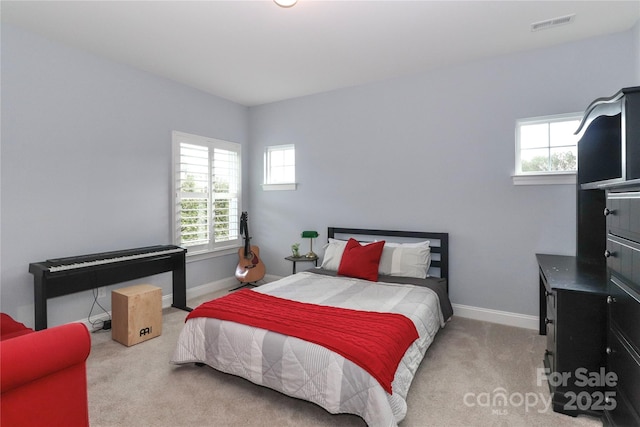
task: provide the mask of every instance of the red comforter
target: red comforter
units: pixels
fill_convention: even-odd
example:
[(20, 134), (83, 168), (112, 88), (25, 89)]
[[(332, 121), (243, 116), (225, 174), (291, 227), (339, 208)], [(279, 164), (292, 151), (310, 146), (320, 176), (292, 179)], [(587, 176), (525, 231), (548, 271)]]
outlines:
[(382, 386), (388, 393), (392, 393), (391, 384), (400, 361), (409, 347), (418, 337), (418, 333), (412, 321), (401, 314), (362, 311), (303, 303), (276, 297), (245, 289), (202, 304), (192, 311), (186, 318), (207, 317), (236, 322), (299, 338), (325, 347), (341, 355), (369, 372)]

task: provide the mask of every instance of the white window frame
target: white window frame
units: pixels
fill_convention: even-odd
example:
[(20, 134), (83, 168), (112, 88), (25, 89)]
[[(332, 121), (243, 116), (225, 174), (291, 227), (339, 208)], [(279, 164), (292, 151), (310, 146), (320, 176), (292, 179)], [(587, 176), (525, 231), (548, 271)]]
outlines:
[[(295, 168), (296, 164), (295, 155), (295, 144), (285, 144), (281, 145), (268, 146), (265, 148), (264, 159), (264, 182), (262, 185), (263, 190), (267, 191), (278, 190), (296, 190), (297, 186), (295, 175)], [(289, 150), (293, 151), (293, 164), (287, 166), (293, 167), (293, 175), (290, 180), (283, 181), (279, 181), (274, 178), (273, 168), (275, 167), (272, 163), (272, 155), (280, 152), (289, 151)]]
[[(242, 169), (241, 144), (182, 132), (172, 131), (172, 157), (173, 161), (172, 176), (172, 233), (173, 244), (187, 248), (187, 256), (190, 261), (235, 253), (242, 244), (242, 238), (240, 234), (239, 221), (242, 210)], [(220, 241), (215, 240), (215, 233), (208, 229), (209, 240), (205, 243), (197, 245), (187, 243), (182, 240), (181, 223), (181, 201), (184, 194), (180, 192), (181, 182), (181, 143), (207, 148), (208, 153), (207, 168), (207, 192), (199, 193), (201, 197), (207, 199), (208, 225), (213, 223), (211, 216), (215, 213), (213, 205), (216, 195), (235, 201), (235, 205), (229, 215), (229, 222), (235, 224), (231, 233), (237, 237)], [(236, 153), (237, 174), (234, 178), (235, 182), (227, 193), (215, 193), (213, 186), (213, 171), (216, 150)], [(230, 220), (233, 215), (235, 221)]]
[(546, 124), (576, 120), (580, 121), (583, 115), (582, 111), (571, 113), (520, 119), (516, 120), (515, 139), (515, 171), (512, 177), (514, 185), (539, 185), (562, 184), (576, 184), (576, 178), (577, 170), (565, 171), (546, 171), (522, 172), (521, 157), (520, 130), (523, 125), (527, 125), (547, 123)]

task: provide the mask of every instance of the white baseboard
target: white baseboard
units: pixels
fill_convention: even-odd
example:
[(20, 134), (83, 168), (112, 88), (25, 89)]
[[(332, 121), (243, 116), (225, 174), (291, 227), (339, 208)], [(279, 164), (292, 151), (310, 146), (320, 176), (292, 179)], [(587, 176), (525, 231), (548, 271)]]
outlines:
[[(538, 330), (539, 326), (539, 316), (534, 316), (470, 306), (458, 304), (452, 304), (455, 316), (494, 323), (534, 330)], [(222, 290), (231, 288), (239, 284), (235, 276), (223, 279), (187, 289), (187, 299), (196, 298), (204, 295)], [(111, 312), (94, 315), (91, 320), (95, 322), (97, 321), (108, 320), (111, 316)], [(162, 307), (167, 308), (171, 306), (173, 299), (173, 295), (169, 294), (162, 297)], [(269, 283), (283, 277), (272, 275), (266, 275), (263, 281)], [(84, 323), (92, 331), (92, 327), (86, 318), (77, 322)]]
[[(187, 299), (196, 298), (204, 295), (222, 290), (231, 288), (238, 285), (238, 280), (234, 277), (230, 277), (213, 282), (207, 283), (202, 285), (187, 289)], [(173, 294), (170, 294), (162, 296), (162, 307), (165, 308), (171, 307), (173, 300)]]
[(457, 304), (452, 304), (455, 316), (505, 325), (535, 330), (539, 330), (539, 316), (526, 315), (515, 313), (483, 308)]
[[(187, 299), (196, 298), (211, 293), (231, 288), (239, 283), (235, 277), (230, 277), (187, 289)], [(106, 313), (102, 313), (91, 317), (91, 322), (98, 322), (107, 320), (111, 318), (111, 310)], [(173, 301), (173, 293), (162, 296), (162, 308), (170, 308)], [(75, 322), (85, 324), (90, 331), (93, 330), (93, 327), (87, 318)]]

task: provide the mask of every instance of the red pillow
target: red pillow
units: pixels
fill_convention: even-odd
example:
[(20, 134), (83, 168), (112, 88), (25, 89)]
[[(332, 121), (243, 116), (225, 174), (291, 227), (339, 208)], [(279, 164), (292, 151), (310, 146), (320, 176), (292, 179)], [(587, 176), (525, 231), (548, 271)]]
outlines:
[(378, 281), (378, 268), (385, 241), (379, 241), (365, 245), (361, 245), (357, 240), (350, 238), (345, 247), (338, 270), (338, 274), (341, 275), (373, 281)]

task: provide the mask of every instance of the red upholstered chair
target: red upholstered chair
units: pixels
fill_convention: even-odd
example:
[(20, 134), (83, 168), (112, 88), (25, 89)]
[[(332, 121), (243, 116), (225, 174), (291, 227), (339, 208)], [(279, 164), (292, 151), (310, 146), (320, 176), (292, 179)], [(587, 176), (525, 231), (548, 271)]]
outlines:
[(16, 321), (5, 313), (0, 313), (0, 341), (3, 340), (13, 338), (17, 336), (24, 335), (34, 331), (23, 324)]
[[(35, 332), (28, 330), (21, 335), (16, 325), (11, 324), (2, 317), (2, 341), (0, 341), (0, 426), (63, 426), (68, 427), (89, 426), (86, 369), (86, 360), (90, 352), (91, 340), (87, 327), (80, 323), (67, 324)], [(7, 337), (11, 329), (12, 337), (5, 339), (5, 328)]]

